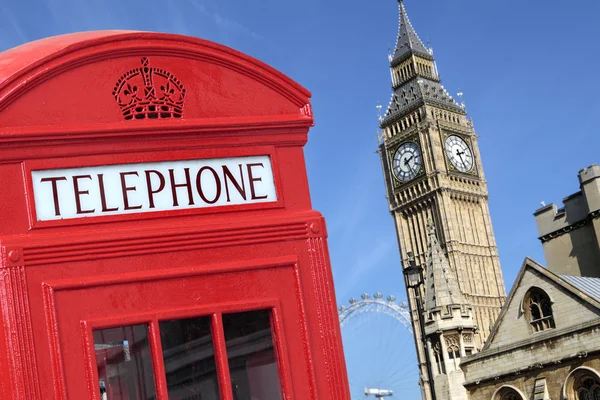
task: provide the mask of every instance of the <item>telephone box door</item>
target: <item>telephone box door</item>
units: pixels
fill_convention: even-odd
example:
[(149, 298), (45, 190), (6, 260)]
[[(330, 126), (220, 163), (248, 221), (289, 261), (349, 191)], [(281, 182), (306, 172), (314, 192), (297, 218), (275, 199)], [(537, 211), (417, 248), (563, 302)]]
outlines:
[(186, 400), (251, 399), (266, 400), (314, 398), (309, 391), (314, 386), (304, 354), (303, 327), (297, 325), (297, 320), (283, 317), (303, 314), (302, 306), (296, 296), (298, 284), (294, 260), (268, 260), (257, 265), (246, 264), (170, 270), (163, 275), (155, 271), (146, 276), (120, 276), (116, 279), (66, 280), (48, 283), (47, 294), (53, 304), (56, 334), (55, 356), (64, 370), (63, 377), (56, 375), (58, 398), (108, 400), (146, 400), (155, 399)]

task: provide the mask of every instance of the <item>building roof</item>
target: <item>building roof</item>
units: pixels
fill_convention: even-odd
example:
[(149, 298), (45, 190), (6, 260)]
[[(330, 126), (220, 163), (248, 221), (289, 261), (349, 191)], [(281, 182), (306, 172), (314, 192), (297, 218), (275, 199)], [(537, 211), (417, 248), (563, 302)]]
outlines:
[(588, 277), (575, 276), (561, 275), (560, 277), (575, 287), (589, 296), (600, 302), (600, 278)]
[(405, 115), (407, 111), (414, 109), (425, 103), (432, 104), (442, 108), (445, 108), (461, 114), (466, 114), (464, 108), (455, 101), (449, 94), (440, 82), (422, 77), (415, 77), (395, 89), (391, 99), (385, 116), (381, 122), (381, 126), (386, 126), (397, 118)]
[(530, 258), (526, 257), (502, 309), (480, 354), (484, 353), (489, 349), (491, 344), (494, 340), (500, 326), (514, 297), (517, 290), (520, 286), (524, 275), (527, 269), (534, 270), (545, 279), (549, 280), (573, 295), (582, 303), (586, 303), (600, 310), (600, 278), (587, 278), (569, 276), (569, 277), (557, 275), (542, 266)]
[(418, 54), (418, 55), (428, 59), (433, 59), (433, 57), (421, 40), (413, 27), (409, 19), (403, 4), (402, 0), (399, 0), (399, 30), (395, 48), (391, 63), (393, 67), (413, 54)]
[[(595, 289), (600, 280), (595, 278), (582, 280), (556, 275), (531, 259), (526, 258), (492, 331), (480, 352), (462, 359), (460, 366), (465, 374), (465, 386), (469, 388), (479, 386), (484, 382), (493, 384), (500, 379), (507, 381), (514, 380), (516, 376), (537, 369), (552, 370), (558, 363), (569, 361), (581, 362), (589, 353), (600, 351), (600, 341), (596, 340), (600, 326), (600, 301), (572, 283), (572, 281), (586, 282), (586, 290), (591, 282)], [(529, 306), (527, 293), (533, 288), (544, 291), (551, 303), (552, 329), (531, 329), (533, 323), (526, 313)]]

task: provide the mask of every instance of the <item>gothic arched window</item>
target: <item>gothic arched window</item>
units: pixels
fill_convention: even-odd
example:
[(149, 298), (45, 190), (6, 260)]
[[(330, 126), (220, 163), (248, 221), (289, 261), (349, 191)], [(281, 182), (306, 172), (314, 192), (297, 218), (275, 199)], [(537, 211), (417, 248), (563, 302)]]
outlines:
[(581, 379), (577, 386), (574, 389), (576, 396), (576, 400), (600, 400), (600, 382), (596, 379), (590, 375), (588, 375)]
[(500, 399), (501, 400), (522, 400), (519, 394), (514, 391), (510, 391), (503, 395), (502, 396)]
[(600, 376), (594, 371), (587, 368), (578, 368), (570, 374), (566, 382), (566, 399), (571, 400), (600, 400)]
[(496, 392), (493, 396), (493, 400), (523, 400), (524, 398), (517, 390), (512, 387), (506, 386), (505, 386), (496, 391)]
[(452, 360), (454, 365), (454, 369), (458, 369), (459, 367), (461, 355), (460, 350), (460, 344), (459, 339), (456, 335), (444, 337), (446, 344), (448, 355), (449, 360)]
[(548, 295), (542, 290), (538, 288), (531, 288), (524, 297), (523, 305), (526, 316), (532, 327), (534, 332), (538, 332), (547, 329), (556, 327), (555, 326), (552, 309), (552, 303)]
[(436, 338), (433, 344), (433, 351), (436, 363), (436, 371), (438, 375), (441, 374), (446, 374), (445, 369), (442, 352), (441, 351), (441, 347), (440, 343), (439, 338)]

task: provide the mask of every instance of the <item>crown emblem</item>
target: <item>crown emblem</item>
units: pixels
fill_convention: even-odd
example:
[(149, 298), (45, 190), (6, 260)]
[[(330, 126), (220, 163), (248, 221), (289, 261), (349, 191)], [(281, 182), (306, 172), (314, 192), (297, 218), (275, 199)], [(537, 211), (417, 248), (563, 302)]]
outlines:
[(113, 95), (120, 107), (125, 120), (139, 119), (182, 118), (185, 95), (185, 89), (180, 81), (171, 73), (162, 69), (148, 66), (149, 62), (148, 57), (143, 57), (141, 61), (142, 67), (133, 69), (124, 74), (117, 82), (113, 91)]

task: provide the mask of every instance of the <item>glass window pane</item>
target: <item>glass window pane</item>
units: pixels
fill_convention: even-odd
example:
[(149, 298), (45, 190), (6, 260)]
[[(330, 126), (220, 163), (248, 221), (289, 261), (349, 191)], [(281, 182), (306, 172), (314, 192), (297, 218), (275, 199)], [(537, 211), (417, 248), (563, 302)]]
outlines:
[(223, 315), (223, 322), (234, 400), (282, 400), (278, 369), (273, 344), (273, 340), (270, 323), (270, 312), (265, 310)]
[(114, 328), (102, 329), (93, 331), (96, 358), (99, 381), (99, 389), (102, 400), (152, 400), (156, 398), (151, 353), (148, 340), (148, 330), (146, 325), (134, 325)]
[(200, 317), (191, 319), (164, 321), (159, 323), (169, 398), (169, 400), (216, 400), (220, 399), (213, 345), (211, 333), (211, 317)]

